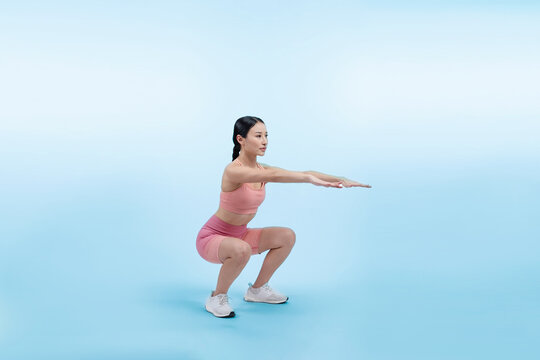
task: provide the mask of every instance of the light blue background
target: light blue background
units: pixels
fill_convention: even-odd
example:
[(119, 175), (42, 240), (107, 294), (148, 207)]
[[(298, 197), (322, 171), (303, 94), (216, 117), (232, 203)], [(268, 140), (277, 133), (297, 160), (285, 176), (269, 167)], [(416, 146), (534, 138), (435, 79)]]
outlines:
[[(539, 275), (540, 127), (540, 9), (534, 1), (300, 1), (296, 2), (210, 1), (118, 1), (114, 2), (20, 1), (0, 6), (0, 185), (0, 359), (396, 359), (539, 359), (540, 311)], [(200, 259), (193, 244), (198, 230), (217, 208), (222, 170), (231, 159), (233, 122), (242, 115), (255, 115), (265, 120), (269, 135), (268, 152), (259, 161), (292, 170), (317, 170), (371, 184), (373, 189), (328, 189), (305, 184), (268, 184), (266, 200), (250, 227), (289, 226), (298, 234), (295, 249), (270, 284), (291, 297), (289, 304), (278, 306), (242, 302), (247, 283), (254, 280), (264, 257), (253, 257), (230, 291), (236, 319), (217, 319), (204, 311), (204, 301), (214, 287), (219, 267)]]

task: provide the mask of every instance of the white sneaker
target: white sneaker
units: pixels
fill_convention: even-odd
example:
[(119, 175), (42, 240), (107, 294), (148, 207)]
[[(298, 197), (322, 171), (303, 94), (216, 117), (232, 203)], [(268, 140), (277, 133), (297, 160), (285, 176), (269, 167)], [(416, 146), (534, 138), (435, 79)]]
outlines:
[(207, 299), (205, 307), (207, 311), (211, 313), (217, 317), (221, 317), (230, 318), (235, 316), (233, 309), (229, 305), (229, 299), (227, 294), (218, 294), (214, 296), (211, 296)]
[(261, 302), (274, 304), (278, 304), (285, 303), (288, 299), (288, 297), (276, 291), (271, 288), (266, 284), (259, 288), (253, 288), (251, 283), (249, 283), (249, 287), (244, 297), (244, 301), (255, 302)]

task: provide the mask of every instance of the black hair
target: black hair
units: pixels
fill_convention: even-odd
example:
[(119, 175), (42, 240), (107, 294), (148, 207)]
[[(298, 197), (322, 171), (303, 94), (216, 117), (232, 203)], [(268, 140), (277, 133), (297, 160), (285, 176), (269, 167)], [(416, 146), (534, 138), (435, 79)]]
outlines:
[(246, 138), (249, 131), (254, 125), (258, 122), (264, 123), (260, 118), (252, 116), (245, 116), (240, 118), (235, 122), (233, 134), (233, 140), (234, 146), (233, 150), (232, 161), (234, 161), (239, 155), (241, 148), (241, 144), (236, 140), (237, 135), (241, 135), (242, 137)]

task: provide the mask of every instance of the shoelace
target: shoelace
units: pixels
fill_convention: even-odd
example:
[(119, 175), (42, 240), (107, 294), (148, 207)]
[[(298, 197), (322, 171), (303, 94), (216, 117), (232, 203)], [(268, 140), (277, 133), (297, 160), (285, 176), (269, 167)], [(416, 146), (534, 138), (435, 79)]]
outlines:
[(228, 304), (228, 295), (224, 294), (220, 295), (218, 296), (219, 304), (221, 305)]

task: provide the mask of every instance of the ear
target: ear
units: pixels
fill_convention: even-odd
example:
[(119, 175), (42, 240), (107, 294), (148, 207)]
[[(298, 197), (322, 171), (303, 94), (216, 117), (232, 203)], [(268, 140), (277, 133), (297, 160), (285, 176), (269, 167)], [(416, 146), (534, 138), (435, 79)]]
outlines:
[(237, 142), (241, 144), (243, 144), (241, 143), (245, 140), (244, 139), (239, 133), (236, 137)]

